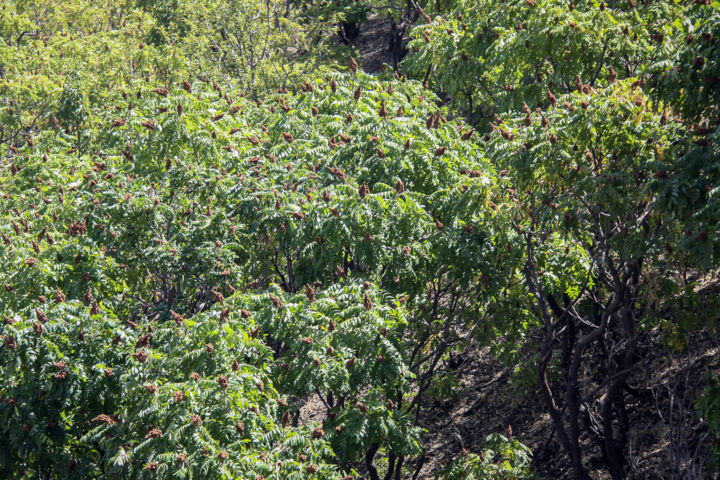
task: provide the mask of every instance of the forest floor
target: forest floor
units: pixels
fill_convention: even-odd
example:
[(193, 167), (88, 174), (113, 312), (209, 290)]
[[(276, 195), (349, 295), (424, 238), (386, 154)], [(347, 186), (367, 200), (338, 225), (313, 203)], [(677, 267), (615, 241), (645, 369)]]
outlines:
[[(419, 425), (427, 431), (422, 437), (427, 456), (417, 479), (430, 480), (464, 447), (470, 453), (480, 453), (487, 436), (492, 433), (507, 435), (509, 425), (515, 437), (532, 450), (538, 474), (543, 480), (572, 480), (574, 476), (566, 455), (555, 436), (548, 442), (553, 426), (539, 392), (535, 390), (522, 392), (512, 381), (512, 369), (493, 357), (489, 347), (473, 347), (456, 359), (460, 365), (451, 372), (462, 386), (452, 398), (425, 401)], [(659, 416), (653, 391), (661, 392), (660, 405), (666, 417), (668, 404), (667, 386), (672, 388), (679, 379), (679, 396), (683, 395), (683, 385), (689, 361), (687, 351), (672, 354), (662, 347), (659, 330), (649, 332), (644, 351), (654, 354), (652, 362), (631, 377), (629, 383), (641, 392), (637, 398), (625, 392), (626, 406), (631, 426), (624, 455), (628, 461), (627, 478), (633, 480), (666, 480), (672, 477), (668, 469), (668, 439)], [(705, 385), (699, 381), (707, 369), (720, 374), (720, 349), (705, 331), (699, 331), (688, 339), (689, 349), (696, 357), (691, 369), (688, 384), (698, 391)], [(610, 480), (603, 458), (600, 438), (585, 426), (581, 438), (582, 449), (587, 453), (584, 462), (594, 480)], [(315, 395), (301, 403), (301, 423), (313, 421), (321, 423), (326, 419), (325, 407)], [(410, 479), (416, 467), (416, 461), (405, 464), (403, 479)], [(598, 401), (588, 407), (601, 425)], [(586, 388), (593, 383), (588, 371), (580, 381)], [(562, 391), (554, 389), (556, 401), (562, 406)], [(354, 465), (362, 474), (365, 470), (364, 461)], [(376, 460), (382, 473), (384, 460), (380, 454)], [(532, 354), (532, 346), (526, 345), (527, 354)]]
[(388, 49), (391, 24), (390, 18), (380, 16), (373, 14), (360, 28), (360, 33), (357, 39), (353, 42), (355, 47), (359, 50), (362, 60), (362, 68), (367, 73), (376, 73), (384, 63), (391, 63), (391, 56)]
[[(381, 17), (376, 14), (369, 15), (368, 21), (359, 26), (359, 35), (351, 42), (351, 46), (356, 48), (359, 53), (359, 62), (364, 72), (370, 74), (378, 72), (384, 63), (391, 63), (392, 57), (388, 49), (391, 27), (391, 19), (388, 17)], [(336, 35), (332, 35), (331, 41), (336, 44), (340, 43), (340, 38)]]
[[(557, 480), (574, 478), (565, 454), (555, 436), (548, 442), (553, 426), (539, 391), (519, 393), (510, 382), (512, 370), (491, 356), (489, 347), (472, 349), (464, 355), (464, 362), (452, 373), (465, 387), (454, 399), (434, 400), (421, 417), (421, 424), (427, 431), (423, 438), (427, 451), (425, 464), (418, 478), (429, 479), (464, 447), (470, 453), (479, 453), (487, 436), (492, 433), (506, 434), (510, 424), (513, 435), (532, 450), (540, 478)], [(642, 393), (637, 397), (624, 393), (631, 426), (627, 447), (623, 453), (630, 463), (627, 478), (635, 480), (670, 479), (667, 461), (667, 438), (657, 411), (653, 390), (666, 392), (668, 386), (673, 387), (677, 380), (681, 380), (679, 392), (681, 396), (688, 359), (687, 352), (670, 354), (660, 345), (660, 331), (649, 332), (646, 351), (654, 352), (655, 358), (646, 368), (632, 376), (629, 382)], [(698, 332), (689, 339), (690, 350), (695, 352), (696, 358), (689, 375), (689, 386), (697, 383), (708, 368), (720, 374), (720, 350), (705, 332)], [(585, 428), (581, 437), (583, 448), (588, 454), (584, 462), (594, 480), (609, 479), (598, 439), (589, 428)], [(598, 401), (588, 407), (601, 424)], [(668, 398), (666, 393), (660, 400), (661, 409), (666, 413)], [(554, 391), (556, 400), (562, 406), (562, 392)], [(585, 380), (591, 382), (588, 374)]]

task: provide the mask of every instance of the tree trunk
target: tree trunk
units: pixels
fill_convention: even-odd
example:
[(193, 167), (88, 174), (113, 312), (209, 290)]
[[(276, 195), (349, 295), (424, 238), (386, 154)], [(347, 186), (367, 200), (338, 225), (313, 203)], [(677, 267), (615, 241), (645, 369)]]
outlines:
[(393, 69), (398, 72), (398, 65), (407, 53), (407, 49), (403, 45), (403, 37), (405, 33), (407, 23), (404, 19), (398, 26), (393, 19), (391, 20), (391, 27), (389, 43), (389, 49), (388, 49), (392, 56)]
[(383, 480), (392, 480), (395, 467), (396, 455), (392, 452), (390, 452), (388, 459), (388, 469), (385, 476)]
[(378, 473), (377, 467), (375, 463), (374, 458), (379, 448), (379, 443), (372, 443), (366, 453), (366, 465), (371, 480), (381, 480), (381, 479)]
[[(613, 480), (623, 480), (624, 476), (623, 471), (623, 466), (626, 460), (622, 454), (622, 450), (627, 440), (627, 431), (629, 427), (627, 415), (625, 408), (622, 389), (630, 374), (629, 372), (612, 381), (602, 405), (603, 425), (605, 441), (605, 449), (608, 461), (608, 466), (610, 470)], [(637, 336), (630, 340), (622, 368), (624, 370), (630, 369), (633, 366)], [(612, 420), (612, 404), (617, 405), (619, 411), (620, 429), (619, 446), (615, 444)]]
[(613, 480), (624, 480), (623, 469), (624, 457), (618, 457), (618, 453), (616, 445), (614, 441), (614, 435), (612, 421), (612, 405), (621, 402), (622, 390), (622, 385), (628, 377), (624, 375), (615, 380), (610, 387), (602, 405), (603, 426), (605, 442), (605, 451), (607, 458), (608, 464)]
[(563, 422), (561, 413), (556, 406), (549, 386), (547, 382), (546, 374), (547, 362), (550, 358), (552, 353), (550, 350), (546, 356), (545, 352), (541, 353), (541, 357), (538, 362), (538, 379), (540, 388), (545, 402), (555, 427), (560, 442), (564, 450), (569, 454), (571, 449), (570, 444), (565, 426)]
[(338, 29), (337, 33), (342, 43), (348, 45), (359, 36), (359, 25), (355, 22), (351, 22), (349, 23), (342, 23)]
[(400, 455), (397, 459), (397, 463), (395, 467), (395, 473), (394, 480), (401, 480), (402, 476), (402, 466), (404, 462), (404, 456)]

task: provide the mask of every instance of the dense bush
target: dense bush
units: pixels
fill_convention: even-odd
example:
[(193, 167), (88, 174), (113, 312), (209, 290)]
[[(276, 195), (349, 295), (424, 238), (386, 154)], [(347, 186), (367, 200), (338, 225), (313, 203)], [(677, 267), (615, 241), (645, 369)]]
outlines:
[[(692, 301), (694, 284), (678, 271), (707, 272), (718, 266), (717, 206), (715, 197), (718, 186), (717, 115), (717, 9), (708, 2), (679, 3), (635, 2), (562, 3), (526, 1), (499, 3), (458, 2), (445, 14), (428, 10), (411, 34), (411, 55), (403, 65), (445, 93), (482, 132), (485, 156), (499, 170), (500, 208), (496, 218), (510, 229), (508, 251), (520, 250), (512, 269), (520, 278), (507, 299), (527, 307), (514, 313), (543, 327), (536, 364), (537, 385), (578, 478), (587, 478), (579, 439), (583, 428), (577, 416), (595, 396), (601, 395), (602, 435), (594, 435), (614, 479), (623, 478), (626, 461), (622, 454), (629, 428), (622, 393), (647, 351), (646, 334), (660, 325), (668, 343), (681, 350), (687, 332), (716, 321), (708, 308), (695, 308), (690, 314), (682, 305)], [(487, 310), (496, 323), (507, 328), (507, 311)], [(607, 366), (594, 369), (592, 382), (582, 381), (580, 375), (590, 364)], [(560, 408), (553, 379), (562, 378), (564, 406)], [(601, 353), (597, 358), (587, 353), (597, 345)]]
[[(305, 92), (274, 95), (255, 102), (202, 83), (173, 89), (147, 88), (132, 96), (119, 94), (110, 107), (91, 113), (83, 154), (74, 148), (72, 134), (47, 129), (18, 150), (3, 182), (3, 254), (9, 268), (2, 272), (5, 347), (3, 353), (6, 471), (58, 472), (73, 460), (83, 467), (78, 476), (116, 472), (130, 477), (156, 465), (159, 473), (177, 468), (175, 455), (187, 455), (181, 469), (249, 469), (214, 457), (224, 450), (236, 461), (263, 454), (286, 465), (307, 445), (309, 461), (330, 462), (329, 451), (308, 442), (306, 427), (289, 436), (278, 426), (286, 409), (276, 405), (281, 396), (317, 393), (328, 408), (325, 437), (343, 465), (383, 443), (398, 457), (415, 454), (420, 449), (411, 403), (403, 402), (421, 365), (398, 341), (420, 328), (408, 321), (403, 305), (412, 305), (426, 295), (423, 278), (453, 259), (448, 250), (484, 241), (482, 234), (461, 226), (472, 223), (482, 233), (482, 220), (472, 215), (472, 206), (484, 198), (489, 176), (467, 177), (460, 170), (491, 171), (461, 130), (444, 123), (439, 112), (430, 118), (438, 128), (428, 128), (429, 96), (411, 82), (380, 82), (361, 75), (304, 85)], [(447, 275), (468, 284), (473, 273), (459, 264)], [(151, 425), (172, 443), (136, 436)], [(190, 415), (201, 415), (204, 428), (187, 424)], [(238, 419), (245, 424), (245, 437), (234, 430)], [(247, 416), (256, 406), (261, 417)], [(268, 474), (258, 465), (253, 473)], [(184, 397), (170, 401), (178, 390)]]
[(530, 455), (530, 449), (515, 439), (496, 434), (491, 434), (486, 439), (485, 446), (479, 455), (469, 454), (462, 448), (462, 454), (451, 461), (443, 470), (438, 473), (437, 477), (449, 480), (475, 480), (538, 479), (535, 474)]
[[(498, 2), (491, 0), (484, 2), (459, 1), (445, 16), (427, 17), (426, 23), (413, 28), (410, 48), (417, 53), (408, 57), (407, 67), (422, 75), (430, 67), (434, 73), (428, 80), (436, 80), (458, 106), (467, 111), (469, 119), (492, 118), (494, 114), (506, 111), (521, 111), (524, 102), (534, 108), (539, 102), (548, 106), (547, 91), (587, 93), (625, 78), (644, 79), (665, 66), (682, 44), (688, 28), (688, 18), (699, 9), (710, 10), (704, 7), (687, 7), (673, 2), (599, 2), (511, 1), (498, 8)], [(656, 75), (641, 83), (649, 89), (657, 79)]]
[[(310, 464), (318, 466), (321, 477), (338, 475), (328, 463), (333, 454), (316, 424), (287, 429), (285, 416), (294, 410), (273, 387), (272, 352), (258, 337), (254, 319), (273, 307), (267, 295), (236, 296), (221, 305), (233, 310), (224, 321), (219, 321), (220, 310), (173, 321), (139, 319), (139, 323), (123, 321), (94, 301), (85, 307), (78, 298), (38, 306), (34, 318), (13, 317), (4, 328), (3, 371), (7, 382), (3, 392), (3, 475), (7, 478), (24, 469), (33, 477), (58, 475), (79, 478), (112, 475), (138, 479), (148, 470), (158, 475), (209, 476), (216, 477), (241, 471), (247, 476), (281, 474), (285, 477), (304, 477)], [(235, 309), (236, 305), (254, 309), (250, 317)]]
[[(390, 2), (392, 70), (365, 75), (347, 45), (332, 45), (327, 37), (345, 22), (360, 22), (380, 7), (373, 2), (167, 2), (163, 0), (105, 5), (5, 2), (0, 21), (0, 105), (0, 225), (2, 340), (0, 351), (0, 471), (4, 477), (81, 478), (123, 477), (338, 478), (354, 475), (361, 459), (371, 480), (379, 480), (378, 457), (388, 480), (424, 465), (419, 419), (428, 400), (456, 394), (455, 355), (476, 341), (513, 367), (512, 386), (540, 394), (577, 478), (589, 479), (583, 418), (603, 417), (591, 433), (614, 480), (624, 478), (627, 435), (634, 423), (622, 399), (636, 373), (652, 360), (650, 332), (661, 331), (667, 348), (681, 350), (688, 332), (716, 324), (716, 303), (700, 296), (695, 280), (719, 265), (718, 209), (717, 88), (720, 24), (715, 3), (616, 2), (578, 5), (553, 2)], [(516, 439), (492, 434), (479, 452), (459, 455), (437, 474), (446, 478), (535, 478), (530, 452)], [(709, 429), (718, 432), (713, 380), (696, 403)], [(299, 409), (310, 395), (324, 406), (321, 423), (300, 421)], [(537, 343), (530, 357), (522, 348)]]

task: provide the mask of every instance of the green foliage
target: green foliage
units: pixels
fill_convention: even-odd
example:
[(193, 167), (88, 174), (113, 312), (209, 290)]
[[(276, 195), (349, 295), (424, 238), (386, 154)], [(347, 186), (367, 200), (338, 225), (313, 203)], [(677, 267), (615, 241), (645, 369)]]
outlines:
[[(717, 87), (720, 27), (716, 4), (618, 1), (575, 5), (552, 1), (340, 2), (160, 0), (95, 4), (74, 0), (62, 4), (5, 0), (0, 18), (0, 191), (2, 349), (0, 353), (0, 470), (3, 476), (90, 478), (120, 477), (337, 478), (351, 472), (351, 463), (386, 451), (382, 464), (396, 469), (423, 450), (416, 424), (424, 399), (452, 397), (461, 385), (444, 362), (477, 340), (514, 369), (511, 382), (517, 393), (539, 388), (578, 477), (586, 479), (576, 425), (579, 408), (603, 390), (604, 434), (612, 445), (614, 395), (632, 373), (645, 332), (661, 326), (668, 348), (682, 348), (687, 333), (712, 323), (717, 302), (706, 300), (687, 273), (716, 269), (720, 255)], [(361, 22), (378, 9), (389, 10), (396, 42), (412, 22), (410, 56), (401, 66), (410, 79), (390, 71), (371, 76), (357, 70), (350, 47), (330, 45), (329, 36), (344, 22)], [(491, 434), (483, 455), (457, 458), (440, 474), (447, 478), (533, 478), (528, 449), (515, 440)], [(300, 399), (311, 396), (325, 407), (320, 423), (298, 424)], [(598, 342), (607, 372), (592, 368), (596, 378), (579, 381), (578, 374), (590, 363), (588, 341)], [(697, 405), (715, 429), (712, 384)], [(552, 400), (553, 390), (566, 388), (564, 416)], [(539, 351), (527, 350), (542, 331)], [(608, 459), (614, 479), (623, 472)], [(449, 107), (431, 92), (437, 86)]]
[(355, 3), (349, 8), (343, 9), (327, 8), (324, 1), (316, 4), (306, 2), (243, 0), (206, 1), (202, 0), (148, 0), (141, 2), (157, 20), (151, 38), (159, 45), (171, 44), (186, 54), (188, 70), (199, 77), (208, 75), (214, 78), (231, 78), (235, 85), (257, 94), (272, 88), (294, 86), (306, 75), (336, 70), (339, 62), (341, 70), (346, 70), (350, 52), (349, 48), (333, 46), (327, 39), (336, 23), (344, 16), (362, 17), (364, 10), (357, 8)]
[(0, 17), (0, 34), (9, 41), (0, 43), (0, 63), (3, 73), (1, 87), (4, 107), (0, 117), (5, 129), (20, 124), (31, 125), (45, 124), (44, 113), (65, 93), (69, 80), (75, 89), (80, 84), (91, 101), (100, 103), (104, 94), (139, 77), (167, 77), (182, 65), (179, 53), (169, 45), (152, 46), (144, 44), (145, 36), (155, 23), (148, 14), (133, 9), (124, 1), (111, 1), (100, 4), (78, 0), (58, 4), (49, 1), (27, 2), (5, 0), (2, 4), (3, 13)]
[(486, 439), (484, 448), (480, 455), (470, 454), (456, 457), (443, 469), (434, 476), (446, 480), (531, 480), (539, 478), (533, 473), (534, 469), (531, 459), (531, 450), (516, 439), (497, 434), (490, 434)]
[(410, 48), (416, 52), (404, 64), (419, 75), (432, 67), (440, 84), (451, 96), (456, 105), (470, 109), (468, 118), (491, 117), (495, 113), (521, 109), (524, 102), (532, 107), (546, 98), (546, 90), (571, 92), (578, 89), (576, 76), (585, 84), (595, 88), (611, 84), (617, 79), (634, 77), (641, 78), (646, 74), (647, 59), (672, 54), (678, 45), (668, 37), (659, 43), (651, 38), (658, 33), (676, 39), (683, 31), (681, 25), (685, 18), (683, 6), (671, 3), (649, 3), (630, 8), (627, 2), (592, 3), (544, 1), (539, 2), (519, 0), (500, 5), (494, 0), (482, 2), (461, 1), (446, 17), (436, 16), (432, 21), (414, 28)]
[[(538, 269), (544, 269), (542, 280), (546, 290), (576, 298), (594, 266), (591, 258), (598, 252), (593, 245), (597, 221), (608, 234), (609, 246), (618, 260), (641, 258), (648, 269), (650, 294), (646, 299), (651, 310), (661, 309), (661, 304), (674, 298), (676, 288), (659, 288), (658, 281), (674, 284), (666, 275), (674, 269), (677, 261), (693, 262), (696, 267), (707, 268), (717, 263), (718, 247), (716, 235), (707, 235), (703, 224), (681, 210), (674, 215), (657, 207), (638, 212), (638, 206), (659, 204), (678, 182), (672, 160), (681, 147), (678, 141), (687, 135), (676, 122), (664, 122), (660, 115), (646, 111), (646, 98), (622, 82), (599, 95), (591, 97), (573, 94), (558, 98), (558, 103), (567, 102), (568, 108), (555, 107), (545, 111), (507, 118), (488, 138), (486, 153), (501, 167), (511, 172), (503, 180), (506, 194), (518, 200), (511, 209), (514, 223), (535, 237)], [(680, 260), (678, 249), (691, 255)]]
[(702, 121), (704, 116), (712, 115), (716, 117), (713, 106), (717, 105), (720, 88), (720, 48), (716, 41), (720, 34), (720, 15), (716, 4), (708, 5), (697, 3), (687, 7), (687, 22), (675, 21), (671, 29), (677, 29), (679, 47), (672, 50), (669, 61), (659, 61), (652, 66), (653, 70), (662, 69), (662, 80), (658, 86), (658, 96), (666, 101), (690, 121)]
[[(34, 476), (67, 472), (71, 479), (113, 475), (129, 478), (145, 478), (144, 470), (154, 470), (161, 478), (181, 475), (185, 477), (222, 476), (252, 478), (259, 474), (301, 478), (307, 475), (305, 463), (319, 465), (318, 476), (330, 478), (337, 475), (328, 463), (333, 451), (322, 439), (312, 436), (313, 424), (287, 430), (280, 419), (288, 407), (280, 404), (281, 395), (272, 387), (272, 352), (253, 332), (256, 317), (273, 307), (267, 295), (237, 295), (226, 303), (254, 308), (248, 318), (234, 312), (223, 322), (218, 322), (219, 311), (210, 311), (179, 322), (141, 320), (139, 324), (121, 320), (94, 301), (89, 309), (76, 299), (38, 307), (33, 316), (17, 316), (4, 327), (5, 349), (1, 352), (3, 377), (3, 477), (22, 469)], [(16, 346), (8, 349), (8, 339), (13, 339)]]
[[(579, 445), (578, 406), (597, 395), (597, 390), (581, 388), (576, 384), (590, 342), (597, 341), (605, 356), (613, 357), (606, 345), (621, 345), (626, 357), (601, 375), (610, 392), (603, 401), (604, 435), (612, 441), (612, 400), (635, 367), (632, 354), (648, 330), (662, 325), (668, 345), (681, 347), (685, 332), (704, 326), (710, 307), (693, 298), (693, 286), (677, 270), (710, 271), (718, 266), (717, 207), (714, 191), (718, 188), (714, 78), (715, 45), (704, 44), (717, 24), (714, 6), (653, 3), (571, 4), (528, 0), (501, 5), (494, 1), (479, 5), (460, 2), (447, 16), (426, 17), (412, 32), (411, 55), (402, 65), (449, 94), (451, 100), (484, 135), (483, 155), (498, 169), (498, 187), (490, 193), (498, 207), (492, 224), (505, 226), (504, 239), (493, 237), (494, 245), (507, 244), (503, 265), (508, 269), (500, 281), (502, 294), (484, 307), (487, 318), (510, 336), (506, 343), (496, 342), (493, 349), (508, 360), (520, 357), (515, 342), (526, 334), (529, 326), (542, 322), (543, 338), (536, 361), (537, 382), (578, 478), (587, 479)], [(568, 400), (566, 424), (556, 406), (549, 380), (564, 380), (567, 398), (588, 396), (576, 404)], [(621, 461), (610, 450), (607, 461), (614, 479), (623, 477)], [(515, 377), (518, 386), (529, 385), (522, 366)], [(706, 35), (685, 41), (690, 28)], [(487, 342), (487, 329), (475, 337)]]
[(323, 19), (328, 20), (334, 19), (341, 20), (346, 23), (357, 23), (361, 24), (367, 22), (371, 9), (370, 2), (360, 2), (352, 0), (343, 0), (332, 2), (320, 2), (316, 5), (312, 5), (298, 0), (292, 0), (291, 4), (305, 11), (316, 11), (321, 12)]
[[(15, 154), (11, 167), (3, 169), (3, 255), (10, 267), (2, 272), (0, 298), (5, 316), (3, 360), (4, 392), (5, 471), (58, 472), (73, 460), (84, 467), (76, 475), (95, 476), (114, 473), (135, 479), (149, 466), (164, 474), (245, 471), (267, 476), (277, 460), (300, 473), (297, 457), (301, 451), (328, 476), (332, 476), (331, 458), (354, 461), (374, 443), (384, 442), (399, 456), (420, 452), (419, 434), (405, 398), (418, 371), (400, 339), (418, 327), (409, 324), (405, 307), (423, 298), (426, 285), (420, 277), (399, 275), (413, 271), (435, 276), (457, 246), (485, 243), (483, 233), (463, 234), (460, 228), (470, 222), (482, 233), (483, 219), (471, 214), (486, 197), (487, 175), (470, 178), (458, 170), (486, 168), (471, 143), (460, 139), (462, 132), (433, 115), (438, 128), (428, 128), (426, 116), (434, 109), (416, 83), (380, 82), (359, 74), (355, 77), (333, 76), (330, 82), (305, 83), (304, 92), (267, 96), (257, 103), (209, 84), (195, 83), (186, 90), (145, 87), (132, 97), (123, 92), (112, 100), (113, 108), (82, 107), (82, 93), (70, 91), (60, 108), (84, 122), (84, 149), (93, 155), (74, 152), (75, 136), (60, 130), (44, 130)], [(333, 448), (292, 439), (307, 437), (307, 426), (291, 433), (277, 426), (286, 408), (277, 407), (278, 396), (316, 394), (329, 406), (324, 436)], [(474, 274), (456, 265), (449, 273), (472, 287)], [(50, 421), (68, 431), (47, 444)], [(119, 415), (119, 422), (92, 423), (100, 415)], [(194, 413), (204, 419), (201, 432), (187, 421)], [(144, 439), (149, 425), (164, 433), (157, 439)], [(233, 430), (239, 419), (246, 425), (244, 438)], [(175, 391), (183, 391), (183, 401), (169, 401)], [(229, 378), (227, 390), (217, 383), (221, 375)], [(236, 464), (217, 458), (225, 450)], [(148, 394), (145, 384), (158, 387), (157, 395)], [(378, 115), (381, 109), (396, 112), (402, 116)], [(188, 455), (179, 467), (176, 455)], [(260, 419), (248, 412), (257, 406)], [(252, 463), (261, 454), (267, 463)], [(52, 367), (63, 359), (68, 367)]]
[[(700, 5), (688, 7), (693, 21), (682, 25), (682, 45), (670, 61), (659, 64), (661, 79), (655, 96), (662, 99), (678, 113), (677, 119), (682, 121), (687, 130), (687, 135), (679, 140), (677, 159), (675, 166), (676, 175), (667, 186), (660, 199), (663, 208), (677, 210), (690, 219), (691, 226), (712, 231), (720, 220), (720, 205), (718, 199), (718, 187), (720, 180), (718, 169), (720, 154), (718, 147), (718, 115), (717, 111), (720, 71), (720, 49), (716, 40), (720, 35), (720, 17), (716, 3), (708, 6)], [(703, 266), (708, 269), (709, 262)], [(707, 259), (707, 252), (702, 255)]]

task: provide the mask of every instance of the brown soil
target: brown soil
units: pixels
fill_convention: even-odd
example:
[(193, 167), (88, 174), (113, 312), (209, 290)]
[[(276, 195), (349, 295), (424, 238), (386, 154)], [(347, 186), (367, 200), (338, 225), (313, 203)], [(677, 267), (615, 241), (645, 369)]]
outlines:
[[(432, 402), (421, 418), (421, 426), (428, 430), (423, 439), (427, 449), (426, 460), (418, 479), (430, 479), (452, 458), (459, 454), (462, 446), (470, 453), (479, 453), (488, 434), (493, 433), (506, 434), (508, 425), (512, 427), (512, 434), (532, 449), (539, 477), (550, 480), (573, 479), (573, 474), (566, 456), (555, 435), (545, 450), (552, 428), (552, 422), (538, 392), (518, 396), (509, 384), (511, 369), (492, 357), (488, 347), (475, 349), (465, 355), (466, 361), (453, 372), (466, 389), (455, 398)], [(631, 450), (624, 452), (627, 458), (632, 452), (632, 464), (626, 478), (636, 480), (657, 480), (671, 478), (667, 468), (667, 441), (660, 422), (651, 388), (671, 384), (683, 375), (687, 360), (686, 353), (669, 354), (660, 344), (658, 331), (654, 331), (647, 343), (648, 351), (655, 351), (656, 359), (644, 370), (631, 377), (630, 383), (643, 393), (637, 398), (625, 393), (626, 403), (631, 426), (628, 443)], [(697, 332), (690, 342), (698, 356), (690, 377), (697, 379), (707, 368), (720, 373), (720, 351), (705, 333)], [(610, 479), (599, 446), (586, 429), (581, 438), (584, 451), (588, 453), (585, 462), (593, 479), (599, 480)], [(595, 402), (589, 407), (595, 416), (599, 417), (599, 405)], [(562, 393), (558, 391), (555, 399), (562, 405)]]
[[(427, 432), (422, 439), (427, 450), (425, 462), (418, 476), (419, 480), (430, 480), (452, 458), (458, 455), (463, 445), (469, 453), (479, 453), (489, 433), (506, 433), (509, 424), (514, 436), (531, 448), (539, 476), (548, 480), (573, 479), (573, 472), (556, 436), (548, 443), (552, 424), (541, 397), (537, 392), (518, 394), (510, 382), (512, 369), (493, 357), (488, 347), (476, 347), (466, 352), (462, 357), (464, 361), (452, 372), (464, 388), (452, 399), (436, 400), (424, 402), (420, 424)], [(647, 368), (631, 377), (630, 383), (643, 393), (637, 398), (627, 394), (625, 398), (631, 427), (626, 458), (632, 456), (627, 478), (634, 480), (658, 480), (671, 478), (667, 465), (667, 440), (658, 416), (652, 388), (663, 388), (683, 376), (688, 359), (687, 353), (669, 353), (661, 346), (659, 330), (650, 334), (645, 346), (654, 353), (655, 359)], [(705, 332), (697, 332), (688, 340), (698, 358), (692, 370), (691, 378), (696, 379), (707, 369), (720, 373), (720, 350)], [(586, 453), (585, 463), (593, 480), (610, 480), (599, 445), (586, 428), (581, 438), (583, 448)], [(317, 422), (322, 424), (326, 417), (326, 409), (314, 394), (305, 401), (298, 399), (296, 405), (300, 407), (300, 423)], [(416, 459), (406, 464), (403, 479), (410, 479), (417, 463)], [(589, 407), (595, 416), (599, 417), (599, 405), (595, 402)], [(354, 465), (361, 474), (365, 469), (362, 461)], [(562, 391), (555, 391), (556, 399), (562, 406)], [(380, 466), (384, 463), (380, 454), (377, 459)], [(532, 347), (528, 345), (526, 354), (532, 354)]]
[(376, 73), (384, 63), (391, 63), (391, 56), (388, 50), (391, 20), (387, 17), (383, 17), (373, 14), (368, 21), (360, 26), (360, 33), (358, 37), (354, 42), (354, 46), (359, 50), (362, 60), (362, 68), (367, 73)]

